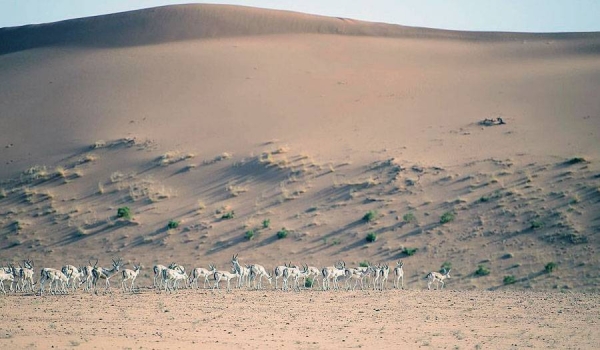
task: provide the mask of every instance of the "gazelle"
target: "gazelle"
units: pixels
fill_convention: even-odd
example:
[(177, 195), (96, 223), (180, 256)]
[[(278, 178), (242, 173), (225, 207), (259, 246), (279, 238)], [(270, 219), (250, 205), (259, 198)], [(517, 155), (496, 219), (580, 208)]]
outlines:
[[(312, 281), (311, 286), (311, 290), (315, 284), (319, 284), (319, 282), (318, 277), (321, 276), (321, 271), (318, 267), (308, 266), (308, 272), (306, 276), (304, 276), (303, 283), (304, 286), (306, 286), (306, 279), (311, 277)], [(319, 287), (320, 289), (320, 284)]]
[(334, 266), (326, 267), (322, 269), (323, 281), (322, 285), (324, 290), (331, 289), (330, 280), (333, 282), (333, 289), (339, 289), (338, 282), (338, 278), (345, 275), (345, 261), (339, 261)]
[(13, 276), (13, 279), (11, 283), (9, 288), (11, 292), (21, 292), (22, 278), (21, 279), (23, 269), (19, 264), (19, 268), (16, 268), (14, 265), (10, 264), (9, 265), (8, 271), (9, 269)]
[(238, 283), (238, 288), (241, 288), (249, 277), (249, 272), (250, 272), (248, 268), (240, 265), (238, 258), (238, 254), (234, 255), (233, 256), (231, 261), (234, 269), (238, 275), (239, 276)]
[[(253, 282), (253, 287), (257, 289), (261, 289), (262, 287), (262, 277), (266, 277), (270, 285), (272, 285), (272, 276), (268, 274), (266, 270), (262, 265), (255, 264), (250, 266), (249, 271), (250, 269), (250, 281)], [(257, 277), (258, 278), (258, 282), (256, 282)]]
[(105, 286), (106, 284), (106, 290), (110, 290), (110, 284), (109, 279), (113, 276), (118, 272), (121, 266), (123, 266), (122, 260), (120, 258), (116, 261), (112, 258), (113, 266), (111, 269), (100, 267), (96, 267), (92, 270), (93, 278), (93, 282), (92, 282), (95, 291), (98, 279), (105, 279), (106, 281)]
[(133, 292), (134, 290), (134, 283), (141, 269), (141, 265), (137, 265), (133, 264), (134, 269), (133, 270), (127, 269), (123, 269), (122, 273), (122, 277), (123, 277), (121, 285), (124, 292), (127, 291), (126, 281), (131, 280), (131, 284), (129, 290), (129, 291)]
[[(344, 272), (346, 277), (346, 289), (350, 289), (355, 290), (360, 281), (361, 289), (364, 289), (364, 278), (369, 275), (371, 271), (369, 267), (366, 268), (362, 267), (357, 268), (346, 268)], [(356, 280), (353, 287), (350, 287), (349, 282), (352, 278)]]
[(4, 281), (10, 281), (11, 284), (14, 280), (14, 277), (12, 271), (6, 271), (8, 270), (4, 268), (0, 268), (0, 292), (1, 290), (3, 294), (6, 294), (6, 291), (4, 287)]
[(278, 279), (281, 277), (283, 277), (283, 273), (285, 269), (289, 267), (298, 268), (298, 266), (292, 266), (290, 261), (290, 263), (288, 264), (284, 264), (282, 267), (281, 265), (274, 268), (274, 272), (273, 277), (275, 280), (275, 289), (279, 288), (278, 287)]
[(96, 260), (96, 263), (92, 266), (91, 260), (88, 261), (90, 265), (81, 267), (80, 270), (82, 273), (82, 284), (84, 284), (84, 291), (91, 291), (93, 279), (93, 271), (97, 266), (98, 260)]
[(402, 282), (401, 287), (403, 290), (403, 278), (404, 274), (403, 267), (403, 263), (402, 261), (398, 261), (396, 266), (394, 269), (394, 273), (396, 277), (394, 285), (394, 288), (399, 289), (399, 287), (398, 285), (400, 281), (401, 278)]
[[(81, 271), (76, 267), (72, 265), (66, 265), (62, 267), (61, 272), (67, 276), (68, 280), (67, 287), (70, 287), (73, 291), (82, 283), (83, 273), (82, 271)], [(80, 281), (79, 285), (75, 285), (75, 281)]]
[[(49, 288), (51, 294), (59, 293), (58, 287), (60, 283), (62, 293), (67, 294), (67, 290), (66, 289), (68, 281), (68, 277), (61, 271), (56, 269), (50, 268), (45, 268), (41, 270), (40, 287), (40, 296), (43, 295), (44, 290), (44, 286), (46, 281), (50, 281)], [(54, 292), (52, 287), (56, 281), (56, 286)]]
[[(428, 290), (432, 289), (431, 288), (431, 284), (436, 281), (436, 289), (443, 289), (444, 285), (444, 279), (449, 278), (450, 278), (450, 270), (445, 271), (447, 270), (443, 269), (444, 273), (443, 274), (438, 272), (430, 272), (426, 277), (428, 280)], [(441, 288), (439, 288), (439, 283), (441, 283)]]
[(224, 271), (215, 271), (214, 274), (215, 284), (213, 288), (214, 289), (219, 289), (219, 283), (222, 279), (223, 280), (227, 281), (227, 291), (231, 291), (230, 285), (230, 281), (235, 278), (238, 277), (239, 279), (239, 275), (235, 269), (232, 269), (232, 272)]
[(379, 271), (380, 277), (379, 275), (380, 280), (380, 284), (378, 289), (383, 291), (385, 288), (386, 287), (390, 269), (388, 264), (384, 264), (384, 265), (380, 267)]
[(303, 270), (298, 269), (300, 268), (294, 267), (290, 267), (286, 268), (283, 272), (283, 277), (282, 290), (286, 290), (289, 288), (288, 283), (289, 278), (293, 278), (294, 284), (293, 289), (295, 290), (299, 290), (298, 279), (299, 281), (299, 276), (305, 276), (308, 272), (308, 268), (307, 266), (303, 266)]
[[(188, 276), (183, 269), (177, 268), (167, 268), (162, 271), (163, 279), (162, 284), (164, 285), (167, 292), (175, 290), (178, 288), (178, 281), (187, 281)], [(172, 282), (172, 285), (169, 283)]]
[(163, 265), (157, 264), (159, 265), (154, 265), (153, 269), (154, 273), (153, 286), (155, 288), (159, 287), (158, 288), (162, 287), (162, 271), (166, 269), (167, 269), (167, 267)]
[(196, 268), (191, 272), (189, 284), (190, 282), (190, 287), (194, 288), (194, 284), (198, 289), (198, 279), (202, 277), (204, 278), (204, 289), (206, 289), (206, 284), (208, 283), (210, 287), (209, 279), (208, 281), (210, 275), (211, 277), (214, 273), (214, 272), (208, 269), (202, 268)]
[(33, 280), (34, 270), (34, 265), (32, 260), (25, 260), (23, 265), (21, 268), (21, 279), (22, 285), (21, 289), (26, 292), (29, 288), (29, 291), (33, 292), (33, 287), (35, 284)]

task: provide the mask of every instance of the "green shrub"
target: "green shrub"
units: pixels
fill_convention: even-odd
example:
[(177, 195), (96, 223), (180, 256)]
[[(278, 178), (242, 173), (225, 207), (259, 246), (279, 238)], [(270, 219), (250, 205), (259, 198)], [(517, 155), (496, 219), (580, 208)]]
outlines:
[(485, 276), (490, 274), (490, 269), (482, 265), (479, 265), (476, 271), (475, 270), (475, 275), (480, 276)]
[(359, 263), (359, 267), (369, 267), (370, 265), (368, 261), (363, 261)]
[(531, 223), (531, 229), (538, 229), (543, 227), (544, 225), (544, 223), (540, 220), (533, 220)]
[(557, 265), (555, 262), (550, 262), (545, 265), (545, 270), (547, 273), (551, 273), (556, 269)]
[(278, 239), (282, 239), (287, 237), (289, 232), (286, 228), (283, 228), (277, 232), (277, 235)]
[(235, 214), (233, 210), (232, 211), (224, 213), (221, 218), (221, 219), (225, 219), (225, 220), (229, 219), (233, 219), (235, 216)]
[(129, 207), (125, 206), (126, 207), (121, 207), (117, 209), (117, 216), (118, 218), (122, 218), (128, 220), (132, 219), (131, 210)]
[(178, 227), (179, 226), (179, 222), (174, 220), (170, 220), (168, 223), (167, 228), (170, 229), (174, 229)]
[(378, 215), (377, 211), (373, 210), (369, 210), (362, 218), (362, 220), (365, 222), (371, 222), (377, 219)]
[(265, 229), (269, 228), (271, 223), (270, 219), (266, 218), (268, 219), (264, 219), (262, 223), (263, 228)]
[(515, 276), (511, 275), (506, 275), (508, 276), (504, 276), (503, 280), (503, 284), (505, 285), (514, 284), (516, 281)]
[(375, 242), (377, 238), (377, 235), (375, 233), (371, 232), (372, 233), (367, 234), (366, 239), (366, 241), (372, 243), (370, 242)]
[(337, 239), (333, 239), (332, 241), (332, 245), (337, 245), (341, 244), (341, 240)]
[(410, 223), (416, 221), (416, 218), (414, 214), (410, 212), (408, 213), (406, 213), (403, 217), (403, 221), (406, 223)]
[(404, 247), (402, 251), (402, 253), (408, 256), (411, 256), (415, 254), (418, 250), (418, 248), (412, 248)]
[(247, 230), (245, 234), (245, 238), (248, 240), (252, 240), (254, 238), (255, 234), (255, 230)]
[(444, 273), (445, 271), (449, 271), (452, 267), (452, 266), (451, 262), (445, 261), (441, 266), (439, 271), (440, 273)]
[(306, 279), (304, 285), (305, 288), (312, 288), (312, 287), (314, 283), (314, 282), (313, 278), (309, 277), (307, 278)]
[(446, 212), (441, 216), (440, 221), (441, 224), (445, 224), (451, 222), (455, 220), (455, 214), (452, 212)]

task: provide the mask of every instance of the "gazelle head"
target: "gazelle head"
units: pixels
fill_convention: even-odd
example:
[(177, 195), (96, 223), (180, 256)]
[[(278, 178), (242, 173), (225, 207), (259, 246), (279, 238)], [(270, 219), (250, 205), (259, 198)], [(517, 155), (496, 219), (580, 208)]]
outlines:
[(402, 268), (403, 266), (403, 262), (402, 261), (398, 261), (396, 266), (399, 268)]
[(134, 264), (133, 267), (134, 267), (134, 271), (136, 272), (140, 270), (141, 270), (141, 264), (139, 265)]
[(98, 259), (96, 259), (95, 263), (92, 264), (91, 260), (91, 258), (88, 262), (93, 269), (95, 269), (96, 268), (98, 263)]
[(238, 258), (238, 254), (236, 254), (232, 256), (232, 260), (230, 261), (234, 264), (238, 264), (239, 263)]
[(209, 266), (209, 270), (212, 272), (216, 272), (216, 265), (214, 264), (210, 264)]
[(444, 271), (444, 274), (445, 278), (450, 278), (450, 273), (451, 269), (446, 271), (446, 269), (442, 270)]
[(123, 266), (123, 263), (121, 258), (119, 258), (116, 262), (113, 258), (112, 260), (114, 269), (116, 270), (114, 271), (119, 271), (120, 267)]
[(346, 269), (345, 268), (346, 264), (345, 263), (342, 259), (341, 261), (338, 261), (335, 265), (336, 268), (340, 270)]
[(269, 285), (272, 285), (272, 276), (273, 275), (269, 274), (267, 275), (267, 279), (269, 283)]

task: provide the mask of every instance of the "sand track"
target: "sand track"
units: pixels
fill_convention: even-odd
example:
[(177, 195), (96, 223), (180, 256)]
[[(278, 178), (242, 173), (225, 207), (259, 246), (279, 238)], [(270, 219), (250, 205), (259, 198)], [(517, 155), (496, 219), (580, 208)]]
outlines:
[(286, 348), (318, 349), (323, 348), (436, 348), (497, 349), (520, 348), (593, 349), (600, 345), (600, 335), (597, 330), (600, 313), (598, 294), (523, 292), (444, 291), (329, 292), (313, 291), (290, 293), (269, 290), (221, 292), (184, 290), (171, 295), (158, 294), (150, 290), (143, 290), (139, 295), (124, 294), (117, 290), (111, 295), (91, 295), (79, 293), (74, 295), (37, 297), (13, 295), (1, 298), (0, 317), (1, 321), (0, 348), (63, 348), (68, 347), (95, 348), (221, 348), (225, 349)]

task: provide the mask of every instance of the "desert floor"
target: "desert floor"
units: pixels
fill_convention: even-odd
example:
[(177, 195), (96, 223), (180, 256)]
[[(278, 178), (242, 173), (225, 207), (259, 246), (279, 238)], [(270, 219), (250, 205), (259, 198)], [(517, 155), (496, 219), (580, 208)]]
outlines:
[(389, 290), (384, 292), (364, 291), (343, 292), (303, 291), (299, 293), (268, 290), (252, 291), (215, 292), (208, 290), (185, 290), (169, 295), (147, 289), (135, 294), (124, 294), (119, 291), (105, 295), (78, 294), (61, 296), (11, 296), (0, 298), (0, 349), (48, 348), (122, 348), (135, 349), (164, 348), (248, 349), (261, 348), (299, 348), (303, 349), (364, 348), (378, 349), (389, 348), (507, 349), (531, 348), (576, 349), (597, 349), (600, 345), (598, 326), (600, 311), (598, 294), (537, 292)]

